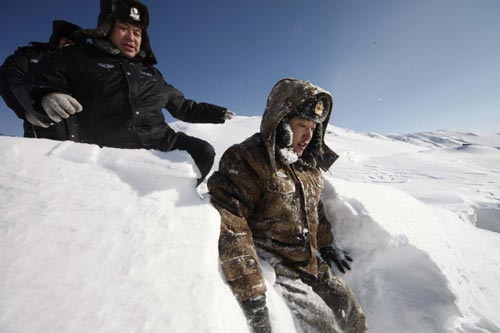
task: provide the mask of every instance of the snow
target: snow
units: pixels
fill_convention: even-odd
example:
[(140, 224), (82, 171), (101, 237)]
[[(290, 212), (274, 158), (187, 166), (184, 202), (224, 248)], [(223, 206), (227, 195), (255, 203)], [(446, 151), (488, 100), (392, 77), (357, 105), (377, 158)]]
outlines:
[[(121, 150), (66, 142), (0, 136), (0, 332), (248, 332), (245, 319), (220, 271), (217, 255), (219, 216), (206, 195), (202, 199), (194, 189), (198, 172), (189, 155), (179, 151), (165, 153), (143, 150)], [(495, 333), (500, 332), (500, 193), (500, 135), (440, 131), (403, 135), (361, 133), (330, 126), (325, 140), (341, 157), (325, 177), (324, 203), (340, 246), (351, 252), (354, 259), (352, 269), (342, 276), (358, 297), (366, 314), (370, 332), (426, 332)], [(219, 158), (225, 149), (258, 131), (261, 117), (237, 117), (225, 125), (173, 123), (175, 128), (210, 141), (216, 149)], [(280, 296), (280, 289), (273, 287), (275, 277), (271, 267), (261, 262), (268, 287), (268, 305), (274, 332), (294, 332), (292, 316)]]

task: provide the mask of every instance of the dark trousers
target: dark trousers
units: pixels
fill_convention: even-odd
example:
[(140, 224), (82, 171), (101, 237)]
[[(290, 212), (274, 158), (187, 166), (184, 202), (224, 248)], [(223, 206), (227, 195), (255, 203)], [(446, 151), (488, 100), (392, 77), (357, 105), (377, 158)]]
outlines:
[(213, 165), (215, 156), (215, 150), (211, 144), (201, 139), (195, 137), (189, 136), (181, 132), (178, 132), (177, 139), (173, 147), (174, 151), (176, 149), (186, 151), (190, 154), (199, 169), (201, 176), (197, 182), (197, 187), (204, 180), (210, 171)]
[(23, 123), (24, 135), (25, 138), (36, 138), (45, 139), (58, 140), (62, 141), (70, 139), (66, 123), (66, 120), (64, 120), (59, 123), (46, 128), (35, 126), (26, 120), (25, 119)]

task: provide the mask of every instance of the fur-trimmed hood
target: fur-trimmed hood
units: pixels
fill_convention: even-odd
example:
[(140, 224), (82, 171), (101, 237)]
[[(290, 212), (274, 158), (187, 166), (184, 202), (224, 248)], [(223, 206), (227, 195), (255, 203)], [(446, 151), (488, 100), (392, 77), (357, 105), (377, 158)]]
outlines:
[(325, 110), (326, 114), (323, 123), (318, 125), (318, 129), (315, 133), (311, 143), (318, 142), (318, 146), (312, 149), (318, 149), (322, 152), (313, 155), (315, 165), (319, 167), (324, 171), (328, 170), (338, 157), (324, 142), (324, 136), (331, 114), (333, 103), (333, 97), (329, 92), (315, 85), (308, 81), (289, 78), (284, 78), (277, 82), (272, 89), (267, 101), (266, 107), (261, 124), (260, 133), (266, 147), (273, 169), (276, 170), (277, 142), (283, 138), (277, 138), (278, 128), (284, 119), (296, 112), (307, 102), (316, 99), (323, 99), (327, 101)]

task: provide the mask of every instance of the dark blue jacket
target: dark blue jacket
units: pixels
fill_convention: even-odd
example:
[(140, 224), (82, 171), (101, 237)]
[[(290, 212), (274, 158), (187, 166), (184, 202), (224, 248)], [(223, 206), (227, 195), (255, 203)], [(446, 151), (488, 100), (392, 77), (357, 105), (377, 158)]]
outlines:
[(19, 101), (14, 92), (16, 88), (21, 82), (23, 78), (30, 68), (34, 66), (43, 59), (48, 57), (59, 50), (50, 43), (32, 42), (30, 46), (19, 47), (14, 53), (6, 58), (3, 65), (0, 68), (0, 94), (8, 107), (14, 111), (19, 118), (24, 120), (23, 126), (25, 137), (32, 137), (63, 140), (66, 139), (68, 135), (66, 127), (66, 122), (62, 122), (49, 128), (45, 128), (34, 126), (25, 119), (25, 115), (26, 111)]
[(166, 82), (159, 71), (154, 66), (145, 64), (140, 53), (132, 60), (116, 54), (118, 50), (106, 41), (98, 40), (94, 44), (89, 43), (66, 47), (60, 52), (45, 60), (25, 77), (24, 83), (30, 93), (24, 100), (33, 105), (39, 117), (46, 117), (39, 104), (41, 98), (48, 93), (57, 91), (72, 95), (83, 107), (83, 111), (72, 117), (77, 119), (70, 131), (74, 136), (74, 141), (120, 148), (140, 148), (170, 150), (175, 143), (176, 133), (166, 124), (161, 108), (165, 108), (176, 118), (183, 121), (195, 123), (224, 123), (225, 108), (205, 103), (199, 103), (185, 98), (182, 92)]

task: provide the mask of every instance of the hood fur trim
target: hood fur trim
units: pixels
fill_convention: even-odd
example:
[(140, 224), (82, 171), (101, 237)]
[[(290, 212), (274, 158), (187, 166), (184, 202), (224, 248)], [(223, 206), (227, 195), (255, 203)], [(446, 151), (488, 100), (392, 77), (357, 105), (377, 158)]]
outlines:
[(262, 119), (260, 133), (267, 150), (273, 169), (277, 171), (276, 160), (279, 150), (285, 148), (290, 148), (280, 141), (284, 128), (280, 124), (283, 120), (286, 124), (289, 117), (306, 102), (313, 99), (323, 99), (328, 102), (324, 104), (324, 108), (323, 122), (317, 125), (314, 135), (307, 149), (297, 161), (301, 161), (310, 166), (319, 167), (325, 171), (331, 166), (338, 156), (325, 144), (324, 139), (325, 131), (329, 121), (333, 104), (333, 99), (330, 93), (308, 81), (286, 78), (277, 82), (271, 91), (268, 98), (265, 112)]

